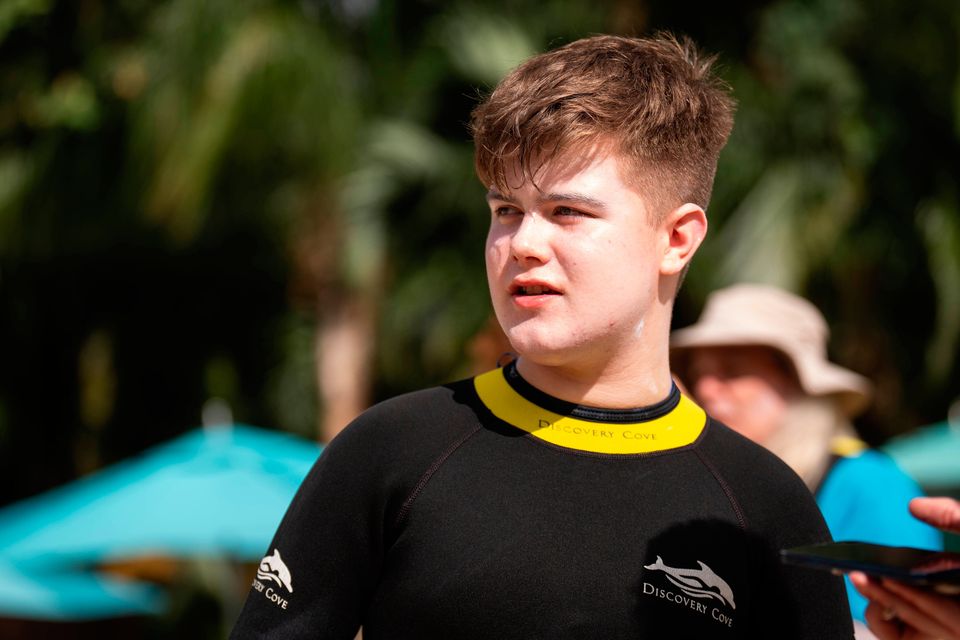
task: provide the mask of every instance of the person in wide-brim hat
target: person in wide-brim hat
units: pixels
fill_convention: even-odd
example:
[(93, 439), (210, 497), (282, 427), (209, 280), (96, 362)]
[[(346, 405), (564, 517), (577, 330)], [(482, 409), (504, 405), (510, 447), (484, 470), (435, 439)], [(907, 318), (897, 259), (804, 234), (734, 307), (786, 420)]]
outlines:
[[(708, 297), (700, 319), (692, 326), (675, 331), (671, 337), (671, 368), (693, 397), (709, 414), (780, 456), (809, 486), (835, 539), (856, 539), (882, 544), (935, 548), (941, 545), (935, 531), (911, 519), (903, 505), (921, 493), (919, 487), (885, 455), (869, 449), (857, 437), (850, 420), (868, 407), (873, 386), (862, 376), (827, 359), (829, 326), (815, 305), (794, 294), (768, 285), (738, 284), (715, 292)], [(863, 622), (866, 601), (848, 585), (848, 594), (854, 617)]]
[(847, 417), (854, 417), (867, 408), (872, 394), (872, 385), (865, 377), (829, 361), (827, 354), (829, 328), (823, 316), (815, 306), (805, 299), (775, 287), (756, 284), (739, 284), (718, 291), (709, 296), (700, 319), (695, 325), (673, 332), (670, 344), (673, 370), (682, 380), (689, 367), (691, 350), (712, 347), (762, 346), (776, 350), (786, 357), (802, 390), (812, 396), (826, 396), (834, 398)]

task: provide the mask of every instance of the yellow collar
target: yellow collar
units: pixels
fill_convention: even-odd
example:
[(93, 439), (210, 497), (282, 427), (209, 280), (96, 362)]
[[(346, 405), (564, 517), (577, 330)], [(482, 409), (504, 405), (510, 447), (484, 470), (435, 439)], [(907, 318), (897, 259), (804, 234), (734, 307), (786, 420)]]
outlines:
[(607, 454), (633, 454), (648, 453), (673, 449), (691, 444), (699, 437), (706, 424), (706, 414), (699, 406), (682, 394), (677, 405), (652, 419), (630, 422), (593, 420), (552, 412), (527, 399), (508, 382), (501, 368), (477, 376), (473, 382), (482, 402), (498, 418), (551, 444), (582, 451)]

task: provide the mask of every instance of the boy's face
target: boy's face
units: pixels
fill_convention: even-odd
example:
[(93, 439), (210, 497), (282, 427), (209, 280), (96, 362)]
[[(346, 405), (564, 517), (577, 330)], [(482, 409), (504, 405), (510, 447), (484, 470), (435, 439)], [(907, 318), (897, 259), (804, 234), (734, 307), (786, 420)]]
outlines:
[(556, 163), (545, 165), (536, 176), (537, 187), (515, 176), (511, 183), (520, 185), (504, 195), (494, 190), (487, 194), (492, 219), (486, 245), (486, 262), (489, 286), (496, 315), (515, 350), (524, 358), (546, 366), (588, 365), (595, 361), (643, 353), (645, 317), (658, 298), (661, 263), (665, 248), (664, 233), (654, 222), (643, 195), (623, 181), (616, 155), (601, 151), (574, 167)]

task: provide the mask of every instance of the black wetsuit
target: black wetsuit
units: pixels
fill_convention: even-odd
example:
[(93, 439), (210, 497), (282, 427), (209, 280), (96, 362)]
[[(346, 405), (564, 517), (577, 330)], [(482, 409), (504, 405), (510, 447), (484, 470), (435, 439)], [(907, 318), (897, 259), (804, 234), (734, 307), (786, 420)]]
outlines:
[(789, 638), (827, 640), (852, 637), (850, 615), (841, 580), (823, 572), (782, 566), (777, 556), (780, 548), (830, 539), (812, 496), (794, 473), (770, 453), (709, 418), (676, 390), (659, 405), (630, 412), (579, 407), (544, 395), (521, 379), (512, 365), (476, 378), (395, 398), (369, 409), (327, 447), (294, 499), (272, 543), (233, 633), (232, 638), (352, 638), (362, 624), (364, 640), (383, 638)]

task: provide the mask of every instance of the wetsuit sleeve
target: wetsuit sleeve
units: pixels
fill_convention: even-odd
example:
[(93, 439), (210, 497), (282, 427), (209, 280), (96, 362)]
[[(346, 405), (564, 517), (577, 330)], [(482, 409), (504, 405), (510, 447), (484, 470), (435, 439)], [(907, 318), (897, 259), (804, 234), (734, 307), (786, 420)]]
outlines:
[(237, 640), (252, 638), (279, 638), (290, 640), (301, 638), (353, 639), (360, 627), (363, 612), (379, 575), (383, 552), (386, 514), (390, 508), (390, 492), (384, 486), (391, 473), (383, 467), (383, 455), (377, 441), (378, 426), (370, 416), (363, 416), (327, 446), (294, 497), (260, 565), (244, 606), (230, 637)]
[(751, 571), (753, 576), (751, 629), (750, 638), (775, 638), (794, 640), (850, 640), (853, 636), (852, 619), (841, 579), (827, 572), (783, 564), (779, 553), (784, 548), (830, 541), (830, 534), (812, 495), (797, 475), (774, 455), (719, 425), (726, 437), (716, 439), (706, 454), (706, 461), (712, 465), (741, 517), (744, 529), (754, 549)]
[(765, 601), (761, 608), (764, 612), (760, 619), (762, 627), (757, 637), (775, 637), (796, 640), (850, 640), (853, 636), (852, 619), (842, 579), (828, 572), (784, 564), (780, 557), (780, 550), (792, 547), (830, 541), (830, 535), (813, 498), (799, 480), (791, 489), (782, 488), (781, 502), (763, 514), (753, 514), (749, 517), (765, 532), (765, 562), (769, 564), (770, 588), (763, 591), (761, 596)]

